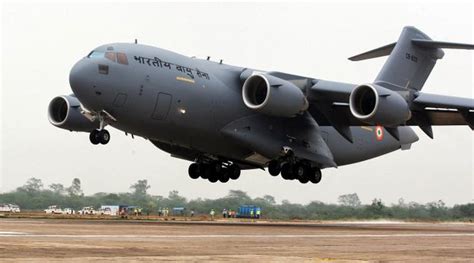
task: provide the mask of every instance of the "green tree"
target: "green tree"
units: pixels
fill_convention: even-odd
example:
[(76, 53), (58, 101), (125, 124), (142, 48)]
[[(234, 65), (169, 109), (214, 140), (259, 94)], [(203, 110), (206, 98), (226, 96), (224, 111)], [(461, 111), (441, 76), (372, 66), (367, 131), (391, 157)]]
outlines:
[(79, 178), (74, 178), (70, 187), (67, 188), (67, 191), (70, 196), (82, 196), (84, 195), (81, 187), (81, 182)]
[(263, 198), (268, 204), (275, 205), (276, 203), (276, 201), (274, 197), (270, 195), (264, 195)]
[(342, 206), (359, 207), (361, 206), (361, 202), (357, 194), (355, 193), (351, 194), (348, 194), (342, 195), (338, 197), (338, 203), (342, 205)]
[(138, 180), (137, 183), (131, 185), (130, 188), (132, 191), (132, 193), (135, 197), (140, 198), (145, 198), (147, 195), (147, 190), (151, 188), (151, 187), (146, 179), (142, 179), (144, 180)]
[(63, 195), (64, 194), (66, 190), (64, 186), (62, 184), (58, 183), (54, 183), (50, 185), (49, 184), (49, 188), (53, 191), (53, 193), (60, 195)]
[(17, 189), (20, 191), (24, 191), (30, 193), (34, 193), (39, 192), (42, 190), (43, 186), (41, 179), (39, 179), (32, 177), (33, 178), (29, 178), (25, 184)]

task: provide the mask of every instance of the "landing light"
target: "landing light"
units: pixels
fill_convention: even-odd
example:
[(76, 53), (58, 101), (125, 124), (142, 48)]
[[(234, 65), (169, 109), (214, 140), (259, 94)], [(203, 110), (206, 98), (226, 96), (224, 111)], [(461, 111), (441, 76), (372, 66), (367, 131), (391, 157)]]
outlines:
[(187, 111), (183, 108), (180, 108), (179, 111), (181, 114), (185, 114), (186, 112)]

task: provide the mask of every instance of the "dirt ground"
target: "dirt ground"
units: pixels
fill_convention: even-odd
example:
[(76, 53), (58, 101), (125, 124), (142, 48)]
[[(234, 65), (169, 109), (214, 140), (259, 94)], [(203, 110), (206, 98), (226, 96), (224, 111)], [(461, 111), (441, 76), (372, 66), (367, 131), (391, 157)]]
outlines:
[(223, 221), (205, 222), (167, 222), (53, 219), (9, 219), (0, 219), (0, 261), (7, 262), (30, 261), (66, 261), (71, 262), (98, 261), (126, 261), (131, 262), (164, 261), (199, 261), (214, 262), (227, 261), (250, 262), (281, 262), (294, 261), (303, 262), (406, 261), (442, 262), (449, 261), (474, 261), (474, 224), (464, 223), (449, 223), (335, 222), (302, 223), (282, 222), (275, 223), (261, 222), (227, 222)]

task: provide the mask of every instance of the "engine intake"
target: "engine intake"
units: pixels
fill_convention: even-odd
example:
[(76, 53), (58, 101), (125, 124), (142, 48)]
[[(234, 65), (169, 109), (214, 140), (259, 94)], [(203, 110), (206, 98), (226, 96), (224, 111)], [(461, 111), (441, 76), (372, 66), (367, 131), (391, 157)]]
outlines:
[(356, 87), (351, 93), (349, 101), (349, 104), (351, 112), (355, 117), (371, 125), (396, 126), (404, 123), (411, 118), (411, 112), (408, 104), (402, 96), (396, 92), (374, 84), (364, 84)]
[(255, 74), (246, 79), (243, 85), (242, 94), (245, 105), (249, 108), (268, 115), (283, 117), (292, 117), (299, 113), (304, 112), (308, 107), (308, 102), (301, 89), (290, 82), (276, 77), (264, 74)]
[(81, 108), (79, 100), (73, 96), (58, 96), (51, 100), (48, 109), (48, 116), (50, 123), (57, 127), (65, 129), (72, 131), (78, 131), (89, 132), (99, 127), (99, 122), (97, 121), (92, 122), (81, 113)]

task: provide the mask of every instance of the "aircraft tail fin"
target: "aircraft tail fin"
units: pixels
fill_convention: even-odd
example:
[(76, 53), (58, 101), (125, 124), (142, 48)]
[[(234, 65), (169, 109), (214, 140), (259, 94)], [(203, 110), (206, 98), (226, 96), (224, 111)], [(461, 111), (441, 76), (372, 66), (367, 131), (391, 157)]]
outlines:
[(348, 58), (353, 61), (357, 61), (384, 56), (389, 56), (386, 62), (376, 78), (374, 83), (392, 90), (402, 90), (406, 89), (421, 90), (428, 77), (435, 65), (437, 60), (443, 58), (445, 52), (440, 48), (459, 49), (474, 49), (474, 45), (448, 42), (434, 41), (421, 31), (413, 27), (405, 27), (402, 32), (397, 42)]

